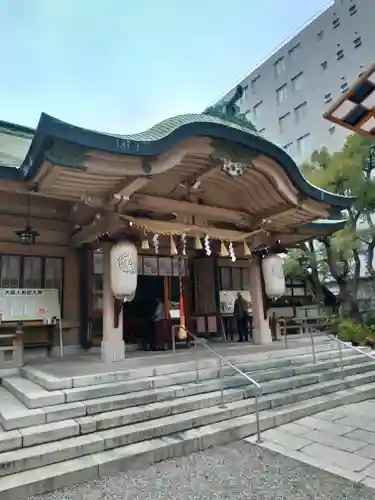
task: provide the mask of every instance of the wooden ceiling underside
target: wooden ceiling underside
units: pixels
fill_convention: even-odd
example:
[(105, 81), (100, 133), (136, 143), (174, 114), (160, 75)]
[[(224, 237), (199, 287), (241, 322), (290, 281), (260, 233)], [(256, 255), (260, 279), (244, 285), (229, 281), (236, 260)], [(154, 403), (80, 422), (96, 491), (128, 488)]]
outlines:
[[(20, 182), (0, 181), (0, 226), (7, 223), (4, 217), (16, 214), (20, 219), (11, 219), (11, 226), (19, 226), (27, 213), (27, 200), (30, 195), (33, 223), (36, 229), (51, 230), (63, 234), (76, 245), (92, 240), (100, 233), (122, 227), (121, 214), (164, 221), (172, 218), (177, 222), (246, 233), (262, 228), (269, 232), (293, 232), (298, 226), (320, 218), (326, 218), (331, 207), (301, 196), (277, 163), (265, 157), (257, 157), (243, 175), (233, 178), (212, 162), (210, 157), (211, 149), (208, 140), (199, 140), (182, 146), (152, 161), (151, 172), (159, 172), (151, 176), (147, 174), (149, 165), (145, 165), (140, 158), (128, 157), (118, 157), (92, 152), (85, 157), (85, 168), (73, 169), (45, 161), (36, 178), (27, 186)], [(47, 217), (55, 222), (45, 222)]]

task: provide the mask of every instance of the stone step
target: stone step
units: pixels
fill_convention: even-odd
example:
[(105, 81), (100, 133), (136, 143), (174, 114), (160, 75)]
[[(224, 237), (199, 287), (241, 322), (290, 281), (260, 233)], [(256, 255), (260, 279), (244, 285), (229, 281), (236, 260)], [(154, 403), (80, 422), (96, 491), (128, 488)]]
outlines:
[[(168, 401), (190, 395), (192, 396), (196, 395), (202, 399), (202, 394), (206, 394), (220, 389), (220, 381), (213, 381), (196, 384), (192, 384), (159, 389), (154, 391), (145, 391), (134, 394), (129, 394), (85, 401), (87, 411), (87, 415), (94, 415), (100, 413), (138, 406), (145, 404), (150, 404), (156, 402)], [(343, 360), (346, 366), (352, 361), (351, 357)], [(241, 393), (244, 393), (245, 388), (240, 388)], [(357, 357), (353, 363), (360, 361)], [(310, 365), (314, 368), (319, 365)], [(227, 391), (236, 389), (226, 389)], [(370, 367), (368, 364), (366, 370)], [(338, 375), (336, 371), (336, 376)]]
[[(9, 430), (26, 427), (89, 415), (111, 411), (133, 406), (169, 400), (190, 395), (207, 393), (220, 389), (221, 381), (217, 379), (203, 382), (137, 392), (116, 396), (112, 396), (72, 403), (29, 409), (19, 400), (4, 388), (0, 388), (0, 422), (5, 430)], [(259, 370), (256, 374), (257, 381), (263, 384), (267, 381), (283, 379), (288, 388), (288, 378), (294, 376), (312, 374), (326, 370), (337, 369), (331, 376), (338, 376), (339, 359), (332, 359), (314, 364), (308, 364), (291, 366), (277, 370)], [(371, 362), (361, 363), (362, 355), (343, 357), (343, 365), (359, 364), (359, 366), (351, 369), (359, 372), (371, 369)], [(248, 385), (247, 381), (240, 375), (224, 378), (223, 383), (225, 388)], [(319, 374), (320, 380), (331, 375)], [(313, 377), (309, 383), (315, 383), (318, 379)], [(265, 385), (264, 390), (269, 390)]]
[[(93, 453), (92, 448), (103, 449), (109, 449), (144, 440), (150, 436), (154, 438), (185, 430), (194, 427), (229, 419), (237, 418), (245, 415), (249, 415), (255, 412), (255, 400), (251, 399), (228, 402), (230, 394), (225, 394), (225, 407), (206, 408), (210, 404), (215, 405), (220, 403), (220, 393), (210, 395), (210, 403), (203, 399), (200, 404), (206, 406), (195, 411), (191, 411), (197, 402), (197, 398), (186, 398), (178, 403), (183, 406), (179, 408), (176, 402), (151, 405), (147, 408), (133, 409), (133, 415), (125, 412), (115, 412), (97, 416), (90, 421), (83, 419), (78, 419), (81, 434), (99, 431), (97, 434), (89, 434), (96, 438), (86, 440), (82, 437), (62, 439), (56, 447), (56, 442), (51, 442), (37, 446), (46, 436), (42, 431), (43, 426), (30, 430), (26, 436), (28, 440), (24, 445), (29, 446), (31, 441), (33, 446), (5, 453), (0, 454), (0, 476), (31, 468), (58, 462), (74, 457), (74, 447), (77, 447), (77, 456)], [(364, 375), (356, 375), (344, 379), (327, 382), (305, 389), (300, 388), (260, 397), (259, 402), (259, 410), (263, 411), (277, 408), (284, 405), (296, 403), (314, 397), (362, 384), (366, 384), (375, 381), (375, 372)], [(70, 425), (69, 433), (78, 436), (76, 427)], [(101, 431), (114, 426), (120, 427), (108, 433)], [(163, 418), (167, 413), (170, 418)], [(52, 427), (48, 426), (48, 433)], [(186, 413), (178, 415), (181, 411)]]
[[(71, 377), (63, 377), (59, 378), (34, 367), (25, 367), (21, 368), (21, 373), (24, 377), (46, 389), (51, 391), (98, 385), (144, 378), (172, 375), (185, 372), (195, 372), (196, 368), (193, 349), (190, 354), (193, 359), (186, 362), (176, 362), (172, 364), (158, 365), (129, 370), (119, 370), (111, 372)], [(265, 364), (265, 367), (280, 366), (291, 363), (291, 358), (299, 356), (311, 357), (311, 345), (294, 349), (288, 349), (282, 348), (279, 350), (262, 353), (232, 356), (226, 358), (240, 368), (254, 362), (256, 367)], [(208, 354), (208, 357), (201, 358), (199, 364), (206, 369), (215, 369), (218, 365), (218, 359), (213, 355)], [(337, 344), (333, 341), (317, 343), (316, 348), (317, 353), (328, 351), (333, 351), (337, 352)]]
[[(196, 380), (196, 371), (190, 371), (164, 376), (163, 375), (120, 382), (104, 383), (97, 385), (50, 391), (31, 381), (20, 376), (5, 377), (2, 382), (4, 387), (17, 397), (26, 407), (32, 409), (41, 408), (47, 406), (60, 405), (66, 403), (75, 403), (84, 400), (95, 399), (104, 397), (153, 389), (171, 386), (178, 384), (185, 384)], [(216, 379), (218, 376), (218, 368), (209, 370), (205, 369), (199, 371), (199, 381), (205, 380)], [(317, 355), (318, 361), (322, 359), (337, 359), (336, 351), (323, 352), (321, 357)], [(248, 367), (252, 374), (256, 371), (255, 368), (261, 369), (263, 365), (259, 364), (255, 366), (249, 363)], [(343, 357), (357, 355), (353, 350), (347, 350), (343, 352)], [(225, 368), (222, 372), (228, 375), (235, 373), (232, 369)], [(294, 358), (295, 364), (298, 364), (298, 358)], [(302, 360), (306, 362), (307, 357)]]
[[(256, 419), (254, 413), (182, 431), (167, 436), (149, 439), (142, 442), (119, 447), (115, 449), (105, 449), (106, 444), (113, 444), (113, 438), (109, 438), (109, 432), (96, 434), (104, 443), (104, 450), (88, 455), (66, 460), (54, 464), (42, 465), (55, 457), (50, 448), (37, 447), (40, 454), (31, 449), (18, 451), (30, 453), (18, 457), (30, 466), (37, 468), (13, 473), (0, 478), (0, 500), (16, 500), (44, 493), (85, 481), (108, 475), (115, 472), (142, 467), (170, 458), (206, 449), (213, 446), (224, 444), (256, 434)], [(332, 394), (317, 397), (283, 407), (260, 412), (260, 426), (263, 431), (301, 418), (345, 404), (350, 404), (373, 398), (375, 394), (375, 382), (363, 386), (342, 390)], [(20, 466), (14, 454), (9, 461), (15, 469)], [(65, 449), (68, 457), (71, 450), (69, 442)], [(80, 446), (89, 446), (88, 441), (82, 440)]]
[(0, 387), (0, 423), (4, 430), (10, 430), (60, 421), (85, 416), (87, 412), (85, 404), (80, 402), (49, 406), (33, 409), (28, 408), (15, 396), (4, 387)]
[(104, 450), (104, 441), (102, 437), (93, 434), (65, 439), (59, 442), (57, 447), (55, 442), (38, 445), (29, 448), (25, 448), (6, 452), (0, 454), (0, 478), (7, 475), (44, 466), (49, 464), (56, 463), (86, 455), (90, 455)]
[[(240, 416), (255, 411), (252, 389), (248, 387), (245, 391), (238, 389), (224, 392), (225, 408), (220, 406), (220, 392), (210, 393), (204, 398), (191, 396), (168, 402), (159, 403), (86, 417), (24, 428), (9, 432), (9, 439), (6, 432), (0, 435), (0, 450), (18, 449), (65, 439), (82, 434), (95, 432), (110, 429), (109, 435), (104, 437), (113, 441), (126, 440), (126, 444), (137, 441), (148, 439), (149, 433), (154, 437), (175, 432), (189, 428)], [(301, 380), (301, 376), (295, 377), (295, 381), (288, 384), (283, 381), (274, 381), (265, 383), (265, 395), (260, 398), (262, 409), (272, 408), (322, 394), (327, 394), (336, 390), (368, 383), (375, 381), (375, 373), (373, 364), (370, 372), (362, 374), (356, 374), (356, 365), (346, 368), (346, 378), (330, 381), (324, 376), (325, 381), (318, 383), (319, 376), (312, 379)], [(120, 443), (111, 447), (124, 445), (124, 441)], [(364, 372), (363, 365), (358, 365)], [(324, 371), (320, 375), (327, 375)], [(2, 437), (5, 444), (2, 446)]]
[[(161, 418), (217, 406), (221, 406), (221, 395), (220, 391), (209, 393), (204, 399), (200, 395), (177, 399), (169, 402), (158, 403), (98, 414), (77, 419), (81, 434), (90, 433), (123, 426), (140, 422), (151, 421)], [(264, 410), (288, 404), (351, 387), (375, 382), (375, 371), (365, 373), (349, 375), (342, 379), (330, 380), (305, 386), (267, 393), (259, 398), (260, 409)], [(232, 389), (224, 392), (223, 401), (227, 409), (235, 411), (243, 411), (245, 415), (255, 411), (255, 403), (250, 390)], [(231, 417), (235, 416), (231, 412)]]
[(33, 426), (21, 429), (0, 432), (0, 452), (13, 450), (17, 449), (60, 440), (79, 435), (80, 433), (79, 423), (72, 419), (59, 422), (55, 422), (38, 426)]

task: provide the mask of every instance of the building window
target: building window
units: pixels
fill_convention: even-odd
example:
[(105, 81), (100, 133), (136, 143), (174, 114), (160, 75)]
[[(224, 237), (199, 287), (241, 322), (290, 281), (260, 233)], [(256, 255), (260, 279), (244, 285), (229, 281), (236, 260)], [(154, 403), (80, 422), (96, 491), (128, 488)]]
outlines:
[(310, 146), (310, 134), (305, 134), (305, 135), (297, 139), (297, 146), (299, 155), (304, 156), (309, 152)]
[(290, 57), (293, 62), (297, 60), (298, 56), (299, 55), (301, 46), (300, 43), (298, 43), (288, 51)]
[(293, 142), (291, 142), (283, 146), (283, 148), (290, 156), (292, 152)]
[(287, 99), (287, 84), (284, 84), (284, 85), (276, 90), (276, 95), (277, 103), (279, 104), (285, 100)]
[(291, 83), (292, 81), (292, 86), (294, 91), (298, 91), (302, 89), (303, 87), (304, 81), (304, 77), (303, 72), (300, 72), (299, 74), (292, 78)]
[(320, 30), (317, 34), (317, 40), (319, 41), (323, 39), (324, 35), (324, 31), (322, 30)]
[(259, 88), (259, 85), (260, 75), (259, 75), (252, 79), (250, 84), (251, 86), (251, 90), (253, 94), (256, 94)]
[(46, 258), (45, 261), (44, 286), (44, 288), (51, 289), (55, 289), (59, 290), (60, 296), (60, 302), (62, 295), (63, 271), (63, 262), (61, 258)]
[(344, 51), (345, 50), (341, 49), (339, 50), (338, 50), (336, 54), (337, 56), (337, 60), (343, 59), (344, 57)]
[(327, 93), (324, 98), (326, 104), (327, 103), (328, 103), (332, 101), (332, 97), (331, 93)]
[(279, 118), (278, 123), (279, 121), (279, 130), (282, 135), (286, 130), (288, 128), (288, 124), (290, 120), (290, 114), (288, 111), (288, 113)]
[(62, 302), (63, 280), (63, 259), (52, 257), (42, 257), (11, 255), (0, 255), (0, 288), (50, 288), (59, 290), (60, 296), (60, 303)]
[(354, 4), (350, 6), (349, 9), (349, 15), (351, 16), (357, 13), (357, 8), (356, 4)]
[(337, 16), (333, 21), (332, 23), (333, 27), (333, 29), (335, 29), (339, 27), (340, 25), (340, 20)]
[(244, 268), (224, 267), (220, 267), (220, 284), (222, 290), (249, 290), (250, 286), (249, 277), (249, 268)]
[(1, 258), (0, 278), (1, 288), (20, 288), (21, 264), (21, 260), (19, 256), (11, 255), (2, 255)]
[(42, 259), (39, 257), (23, 257), (23, 271), (22, 288), (42, 288)]
[(280, 57), (274, 64), (275, 77), (276, 76), (278, 76), (283, 73), (286, 67), (285, 65), (285, 61), (284, 57)]
[(301, 104), (294, 109), (296, 123), (301, 123), (307, 116), (307, 102), (305, 102)]
[(361, 36), (356, 37), (353, 41), (353, 43), (355, 48), (359, 48), (362, 44), (362, 41)]
[(263, 101), (261, 101), (254, 105), (253, 110), (253, 116), (255, 120), (258, 120), (260, 117), (262, 113), (262, 107)]
[(328, 63), (327, 61), (323, 61), (325, 62), (321, 63), (321, 66), (324, 72), (328, 67)]
[(348, 88), (348, 84), (349, 83), (345, 82), (341, 85), (341, 92), (343, 93), (347, 92)]

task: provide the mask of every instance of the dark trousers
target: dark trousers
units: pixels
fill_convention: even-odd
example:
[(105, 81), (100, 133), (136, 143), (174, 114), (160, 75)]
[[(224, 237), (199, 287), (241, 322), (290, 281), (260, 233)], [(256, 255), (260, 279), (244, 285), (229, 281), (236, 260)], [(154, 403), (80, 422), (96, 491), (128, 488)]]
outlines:
[(149, 349), (151, 350), (155, 350), (156, 348), (156, 338), (155, 323), (152, 321), (148, 322), (148, 323), (144, 332), (143, 341), (143, 349), (145, 350)]
[(248, 320), (247, 316), (242, 318), (237, 318), (237, 328), (239, 336), (239, 341), (244, 341), (242, 340), (248, 341), (249, 334), (248, 327)]

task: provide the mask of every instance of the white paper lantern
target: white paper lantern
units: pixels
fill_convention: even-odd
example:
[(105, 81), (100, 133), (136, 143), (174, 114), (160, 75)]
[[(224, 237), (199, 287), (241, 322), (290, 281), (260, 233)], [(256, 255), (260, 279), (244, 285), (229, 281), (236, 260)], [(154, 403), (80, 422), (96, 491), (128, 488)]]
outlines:
[(272, 298), (276, 298), (284, 295), (285, 291), (285, 278), (283, 266), (283, 262), (282, 258), (277, 255), (270, 255), (262, 258), (262, 266), (265, 286), (265, 290), (268, 297)]
[(116, 243), (111, 249), (110, 258), (110, 269), (111, 287), (113, 295), (120, 300), (126, 302), (133, 300), (137, 288), (138, 266), (138, 257), (137, 248), (129, 241)]

